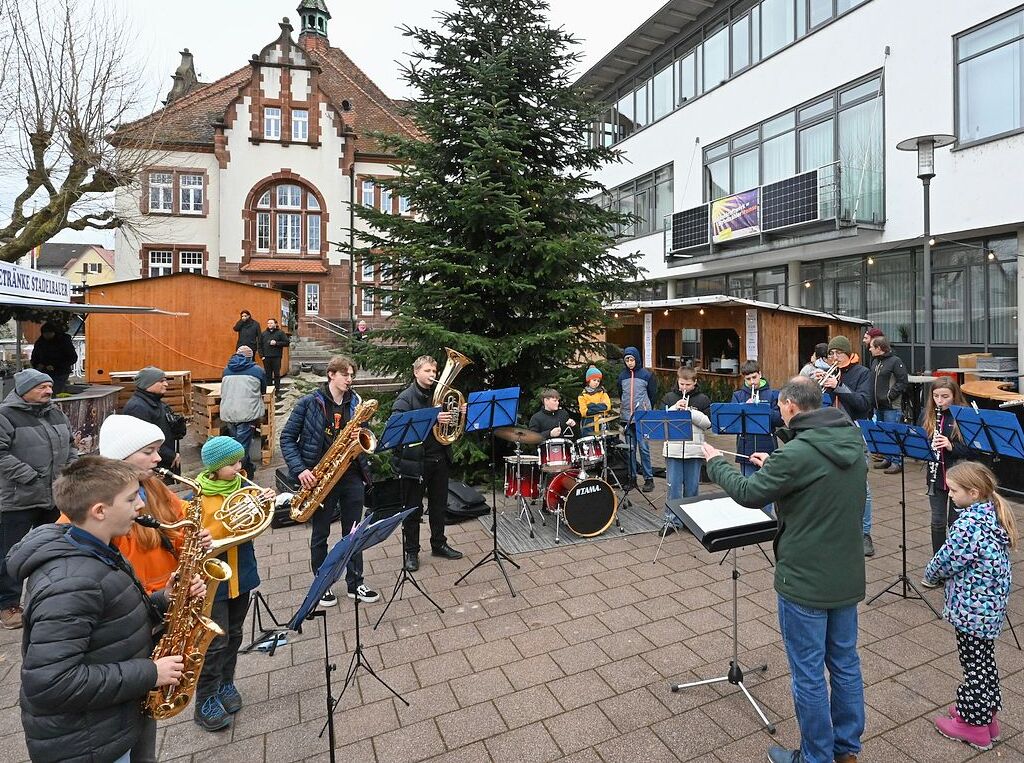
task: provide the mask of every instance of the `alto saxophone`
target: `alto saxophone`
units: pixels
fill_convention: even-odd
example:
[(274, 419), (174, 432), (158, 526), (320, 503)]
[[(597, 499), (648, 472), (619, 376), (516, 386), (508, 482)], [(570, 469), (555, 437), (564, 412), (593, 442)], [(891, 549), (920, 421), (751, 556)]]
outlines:
[(377, 440), (373, 432), (363, 426), (371, 419), (378, 409), (378, 401), (372, 399), (359, 404), (350, 421), (338, 435), (312, 472), (317, 482), (310, 488), (302, 488), (293, 495), (289, 514), (292, 520), (300, 523), (308, 521), (343, 475), (353, 460), (364, 452), (372, 452), (376, 447)]
[(441, 445), (451, 445), (461, 437), (466, 428), (466, 413), (462, 410), (465, 400), (461, 392), (450, 386), (454, 379), (462, 369), (473, 362), (464, 355), (450, 348), (446, 348), (448, 359), (436, 383), (433, 399), (433, 406), (441, 406), (441, 412), (450, 414), (453, 420), (448, 423), (437, 422), (433, 428), (434, 437)]
[[(210, 616), (218, 584), (230, 579), (232, 573), (229, 565), (219, 559), (209, 558), (199, 539), (203, 528), (200, 490), (196, 484), (193, 499), (186, 505), (186, 519), (170, 524), (163, 524), (150, 516), (139, 516), (136, 521), (145, 526), (162, 529), (183, 528), (183, 538), (175, 580), (169, 596), (169, 606), (165, 616), (165, 630), (152, 654), (153, 661), (163, 657), (181, 655), (184, 660), (184, 670), (178, 685), (160, 687), (150, 691), (144, 701), (143, 711), (155, 720), (164, 720), (179, 714), (192, 699), (205, 661), (206, 652), (212, 639), (225, 633)], [(197, 573), (206, 584), (206, 595), (201, 599), (190, 596), (188, 592)]]

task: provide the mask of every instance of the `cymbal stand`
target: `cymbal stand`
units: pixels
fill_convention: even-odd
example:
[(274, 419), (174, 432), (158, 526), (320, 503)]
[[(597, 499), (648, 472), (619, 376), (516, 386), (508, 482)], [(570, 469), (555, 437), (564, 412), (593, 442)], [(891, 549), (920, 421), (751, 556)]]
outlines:
[[(515, 496), (519, 510), (518, 520), (522, 521), (525, 515), (529, 523), (531, 540), (535, 537), (534, 528), (535, 522), (531, 508), (529, 503), (523, 495), (522, 490), (522, 480), (521, 443), (516, 440), (514, 453), (515, 459), (515, 478), (516, 488)], [(508, 482), (506, 479), (505, 486), (506, 497), (510, 495)]]

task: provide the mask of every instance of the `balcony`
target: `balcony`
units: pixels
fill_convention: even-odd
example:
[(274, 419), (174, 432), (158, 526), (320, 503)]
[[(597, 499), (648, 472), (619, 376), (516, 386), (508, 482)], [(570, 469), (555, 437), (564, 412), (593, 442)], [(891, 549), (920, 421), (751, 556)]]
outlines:
[(834, 162), (781, 180), (727, 196), (666, 216), (664, 224), (664, 251), (668, 263), (741, 249), (746, 252), (767, 247), (773, 240), (822, 234), (829, 238), (843, 235), (843, 229), (862, 227), (881, 228), (884, 224), (882, 171), (873, 169), (847, 166), (845, 173), (842, 162)]

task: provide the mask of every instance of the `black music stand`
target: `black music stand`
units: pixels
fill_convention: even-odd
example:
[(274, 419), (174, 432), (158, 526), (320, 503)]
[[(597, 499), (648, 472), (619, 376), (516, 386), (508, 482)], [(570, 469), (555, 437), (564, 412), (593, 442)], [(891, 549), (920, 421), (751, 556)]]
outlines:
[[(682, 441), (690, 441), (693, 436), (692, 419), (690, 411), (651, 410), (653, 411), (637, 411), (635, 418), (638, 435), (645, 440)], [(665, 521), (660, 533), (661, 537), (654, 559), (655, 564), (667, 534), (670, 523)]]
[[(287, 623), (279, 622), (261, 591), (257, 590), (253, 598), (253, 618), (251, 624), (250, 643), (239, 650), (239, 653), (249, 653), (254, 650), (265, 651), (269, 656), (273, 657), (278, 646), (287, 645)], [(268, 616), (276, 628), (270, 628), (263, 625), (263, 612)]]
[[(375, 452), (380, 453), (398, 447), (422, 442), (428, 437), (440, 411), (440, 406), (405, 412), (395, 413), (388, 419)], [(424, 590), (415, 578), (413, 572), (407, 569), (404, 564), (405, 530), (404, 525), (401, 532), (403, 561), (390, 598), (381, 613), (373, 628), (377, 629), (395, 599), (400, 599), (405, 583), (408, 582), (438, 610), (444, 614), (444, 609)], [(400, 477), (402, 511), (411, 510), (407, 505), (407, 480)], [(411, 507), (412, 511), (420, 507)]]
[[(979, 409), (963, 406), (950, 406), (950, 411), (963, 438), (970, 448), (990, 455), (994, 464), (1000, 461), (1002, 456), (1018, 460), (1024, 459), (1024, 433), (1015, 414), (1001, 410)], [(1021, 645), (1008, 614), (1006, 620), (1017, 646), (1021, 651)]]
[[(767, 516), (759, 509), (750, 509), (740, 506), (724, 492), (720, 491), (702, 496), (679, 499), (665, 504), (694, 535), (709, 552), (725, 551), (732, 556), (732, 601), (733, 609), (732, 658), (726, 675), (710, 679), (671, 685), (671, 692), (679, 692), (683, 689), (724, 682), (738, 686), (759, 717), (768, 732), (774, 735), (776, 728), (744, 685), (744, 673), (738, 659), (738, 580), (740, 576), (737, 563), (736, 549), (743, 546), (759, 544), (774, 539), (778, 528), (777, 521)], [(767, 671), (767, 663), (748, 670), (763, 673)]]
[[(636, 481), (637, 473), (633, 471), (634, 458), (638, 463), (641, 456), (637, 453), (638, 439), (636, 417), (640, 412), (636, 411), (632, 421), (623, 421), (623, 433), (627, 454), (624, 458), (629, 476), (628, 484), (623, 486), (614, 471), (614, 466), (607, 471), (623, 494), (618, 499), (618, 511), (633, 505), (629, 494), (637, 488)], [(652, 510), (657, 511), (657, 505), (640, 490), (640, 495), (648, 504)], [(621, 533), (625, 532), (616, 514), (616, 521)], [(624, 457), (619, 453), (620, 458)]]
[(316, 575), (304, 600), (288, 624), (289, 628), (301, 634), (304, 620), (319, 617), (323, 619), (324, 662), (326, 682), (326, 697), (327, 717), (319, 737), (328, 731), (330, 761), (335, 761), (335, 741), (334, 712), (346, 690), (354, 682), (358, 669), (362, 668), (404, 704), (410, 705), (397, 691), (384, 681), (364, 658), (360, 631), (360, 602), (358, 597), (354, 598), (356, 644), (342, 689), (337, 698), (333, 697), (331, 675), (337, 668), (330, 658), (326, 612), (315, 609), (324, 593), (336, 583), (354, 555), (383, 541), (392, 534), (395, 528), (414, 511), (406, 510), (375, 522), (372, 515), (363, 519), (350, 534), (341, 539), (331, 550)]
[[(869, 452), (878, 454), (888, 458), (897, 457), (935, 463), (937, 459), (931, 447), (930, 439), (921, 427), (895, 422), (878, 422), (870, 420), (859, 420), (855, 423), (860, 428)], [(917, 599), (923, 601), (938, 619), (940, 615), (932, 603), (926, 599), (907, 574), (906, 499), (905, 470), (900, 470), (901, 496), (900, 500), (901, 516), (901, 557), (902, 563), (901, 574), (889, 585), (866, 602), (868, 606), (885, 593), (890, 593), (905, 599)], [(901, 591), (892, 590), (901, 584)], [(908, 589), (914, 592), (912, 596)]]
[[(520, 392), (520, 388), (514, 387), (498, 390), (481, 391), (470, 393), (467, 403), (467, 431), (481, 431), (515, 424)], [(457, 586), (473, 572), (488, 562), (496, 563), (505, 579), (512, 596), (517, 596), (503, 562), (507, 561), (518, 570), (520, 566), (498, 545), (497, 528), (497, 514), (495, 488), (496, 477), (492, 472), (492, 549), (454, 582)], [(494, 442), (492, 437), (492, 465), (495, 465), (495, 457)]]
[[(771, 413), (771, 404), (765, 401), (757, 403), (712, 403), (711, 408), (711, 415), (712, 431), (717, 434), (752, 435), (772, 436)], [(768, 509), (765, 513), (770, 513), (770, 503)]]

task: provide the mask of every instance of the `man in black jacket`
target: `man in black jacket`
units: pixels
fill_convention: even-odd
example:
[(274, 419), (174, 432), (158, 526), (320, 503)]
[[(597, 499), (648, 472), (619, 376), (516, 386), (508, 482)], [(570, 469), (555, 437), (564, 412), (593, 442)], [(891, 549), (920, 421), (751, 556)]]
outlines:
[(52, 323), (48, 322), (41, 327), (41, 335), (34, 344), (30, 361), (32, 367), (49, 375), (53, 380), (53, 393), (58, 394), (64, 391), (71, 372), (78, 357), (71, 338), (67, 333)]
[[(902, 397), (909, 385), (908, 373), (902, 360), (892, 353), (890, 344), (884, 335), (877, 335), (870, 340), (869, 348), (872, 358), (870, 366), (873, 374), (874, 399), (876, 410), (876, 417), (879, 421), (898, 422), (902, 421)], [(899, 474), (902, 470), (902, 459), (897, 456), (873, 464), (874, 468), (884, 469), (886, 474)]]
[(234, 347), (245, 345), (252, 349), (254, 354), (258, 351), (260, 332), (259, 323), (252, 319), (251, 314), (247, 309), (240, 312), (240, 318), (236, 323), (232, 329), (238, 333), (238, 340)]
[(267, 382), (274, 386), (275, 396), (280, 399), (282, 392), (280, 384), (281, 380), (281, 366), (284, 347), (289, 346), (291, 339), (279, 328), (276, 320), (272, 318), (267, 320), (267, 329), (260, 334), (258, 342), (260, 355), (263, 361)]
[(180, 430), (182, 420), (162, 399), (167, 391), (167, 380), (165, 372), (158, 368), (150, 366), (139, 371), (135, 378), (136, 391), (125, 405), (122, 414), (130, 415), (153, 424), (163, 431), (165, 438), (159, 450), (161, 458), (160, 467), (179, 473), (180, 465), (180, 455), (178, 451), (178, 441), (186, 434)]
[[(32, 531), (7, 557), (7, 568), (18, 581), (26, 581), (26, 633), (22, 646), (20, 703), (27, 747), (32, 760), (115, 761), (130, 751), (132, 761), (156, 761), (156, 724), (142, 712), (142, 702), (151, 689), (179, 684), (185, 666), (181, 655), (150, 659), (154, 646), (153, 631), (161, 622), (167, 603), (166, 590), (148, 596), (129, 564), (110, 541), (128, 533), (141, 506), (137, 469), (125, 463), (95, 456), (78, 460), (53, 484), (57, 507), (69, 518), (72, 524), (47, 524)], [(194, 577), (191, 596), (205, 596), (205, 586)]]
[[(401, 479), (401, 493), (403, 497), (403, 508), (419, 507), (403, 524), (404, 550), (404, 568), (412, 572), (419, 568), (420, 532), (423, 498), (426, 493), (432, 555), (450, 559), (460, 559), (464, 555), (450, 546), (445, 535), (445, 518), (448, 496), (448, 477), (451, 460), (451, 446), (439, 444), (432, 431), (422, 443), (401, 447), (396, 450), (397, 470)], [(433, 392), (437, 376), (437, 363), (431, 356), (421, 356), (413, 362), (414, 382), (396, 398), (391, 411), (398, 413), (432, 407)], [(452, 413), (442, 411), (437, 418), (440, 423), (451, 423)]]
[(542, 402), (542, 409), (533, 415), (530, 420), (528, 426), (533, 431), (542, 434), (545, 440), (553, 438), (566, 437), (572, 437), (572, 430), (578, 423), (570, 417), (569, 411), (559, 408), (560, 394), (556, 389), (546, 389), (541, 392)]
[[(873, 375), (865, 366), (854, 362), (853, 357), (852, 345), (847, 337), (840, 335), (829, 340), (827, 361), (831, 364), (837, 363), (840, 370), (839, 376), (826, 379), (823, 383), (823, 391), (833, 395), (833, 406), (845, 411), (853, 421), (872, 418), (874, 409)], [(875, 552), (871, 535), (873, 504), (871, 489), (868, 482), (863, 518), (863, 543), (865, 556), (873, 556)], [(816, 378), (823, 376), (824, 372), (817, 372)]]

